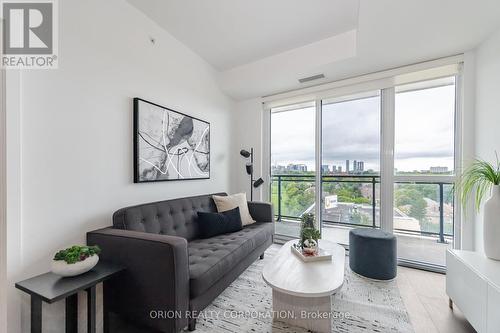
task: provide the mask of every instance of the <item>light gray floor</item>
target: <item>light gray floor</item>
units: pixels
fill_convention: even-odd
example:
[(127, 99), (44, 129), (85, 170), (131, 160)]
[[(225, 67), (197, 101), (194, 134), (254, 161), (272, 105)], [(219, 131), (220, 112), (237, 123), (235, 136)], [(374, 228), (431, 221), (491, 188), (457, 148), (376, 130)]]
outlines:
[[(446, 261), (446, 250), (453, 245), (450, 239), (447, 244), (439, 243), (436, 238), (418, 236), (396, 233), (398, 240), (398, 258), (415, 261), (419, 261), (441, 266), (445, 267)], [(346, 245), (349, 243), (349, 231), (351, 228), (340, 226), (324, 225), (322, 232), (322, 238)], [(299, 231), (299, 223), (295, 222), (277, 222), (275, 225), (277, 234), (281, 234), (298, 237)]]
[(473, 333), (475, 331), (456, 306), (451, 310), (448, 306), (448, 298), (445, 291), (445, 276), (446, 275), (398, 266), (398, 270), (397, 283), (415, 332), (416, 333)]
[[(448, 307), (448, 298), (445, 291), (445, 275), (403, 267), (398, 267), (398, 275), (396, 279), (400, 292), (411, 321), (413, 327), (416, 333), (474, 333), (475, 331), (457, 307), (452, 310)], [(123, 321), (115, 316), (112, 316), (112, 332), (129, 333), (156, 333), (156, 331), (145, 329)]]

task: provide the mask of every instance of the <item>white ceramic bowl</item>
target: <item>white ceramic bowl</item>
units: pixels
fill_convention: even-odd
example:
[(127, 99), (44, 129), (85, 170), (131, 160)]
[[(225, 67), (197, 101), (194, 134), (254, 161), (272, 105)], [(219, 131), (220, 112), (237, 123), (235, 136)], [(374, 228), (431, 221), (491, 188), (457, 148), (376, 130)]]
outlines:
[(77, 262), (73, 264), (69, 264), (62, 260), (52, 260), (51, 271), (55, 274), (63, 277), (67, 277), (76, 276), (85, 273), (92, 269), (99, 261), (99, 255), (94, 255), (89, 257), (82, 261)]

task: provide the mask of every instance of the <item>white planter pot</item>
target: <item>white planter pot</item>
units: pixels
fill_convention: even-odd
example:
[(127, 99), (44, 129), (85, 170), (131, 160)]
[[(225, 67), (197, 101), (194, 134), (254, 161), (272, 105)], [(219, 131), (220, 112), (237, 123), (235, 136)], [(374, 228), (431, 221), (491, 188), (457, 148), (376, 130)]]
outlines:
[(492, 195), (486, 202), (484, 208), (484, 224), (483, 229), (484, 245), (484, 249), (485, 253), (488, 258), (496, 260), (500, 260), (500, 185), (494, 185), (492, 189)]
[(54, 274), (59, 275), (63, 277), (69, 277), (79, 275), (87, 272), (90, 270), (98, 263), (99, 259), (98, 255), (94, 255), (89, 257), (82, 261), (71, 264), (66, 263), (64, 260), (52, 260), (51, 270)]

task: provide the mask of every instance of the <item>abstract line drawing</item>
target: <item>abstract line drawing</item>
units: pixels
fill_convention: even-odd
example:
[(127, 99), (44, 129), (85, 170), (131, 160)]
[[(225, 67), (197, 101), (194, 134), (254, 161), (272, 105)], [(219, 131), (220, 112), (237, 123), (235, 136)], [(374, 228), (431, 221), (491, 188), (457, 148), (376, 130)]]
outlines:
[(134, 98), (134, 183), (194, 179), (205, 179), (210, 178), (210, 123), (139, 98)]

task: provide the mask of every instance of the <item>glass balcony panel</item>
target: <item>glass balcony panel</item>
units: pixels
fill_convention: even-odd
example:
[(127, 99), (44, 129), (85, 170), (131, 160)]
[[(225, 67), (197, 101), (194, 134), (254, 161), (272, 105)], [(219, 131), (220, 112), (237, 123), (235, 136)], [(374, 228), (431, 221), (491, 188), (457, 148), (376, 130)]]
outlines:
[(380, 221), (378, 216), (380, 211), (378, 206), (379, 198), (379, 191), (378, 176), (355, 177), (345, 176), (339, 176), (335, 177), (323, 177), (322, 183), (323, 195), (323, 224), (333, 223), (342, 224), (348, 226), (366, 226), (373, 227), (380, 226)]
[(276, 216), (276, 223), (275, 228), (277, 234), (292, 237), (298, 237), (300, 226), (300, 217), (305, 213), (314, 212), (315, 204), (315, 178), (308, 175), (276, 175), (272, 177), (272, 200)]
[(453, 238), (453, 205), (452, 184), (397, 183), (394, 188), (394, 231), (398, 238), (398, 255), (400, 259), (444, 267), (445, 265), (446, 250), (452, 246)]

